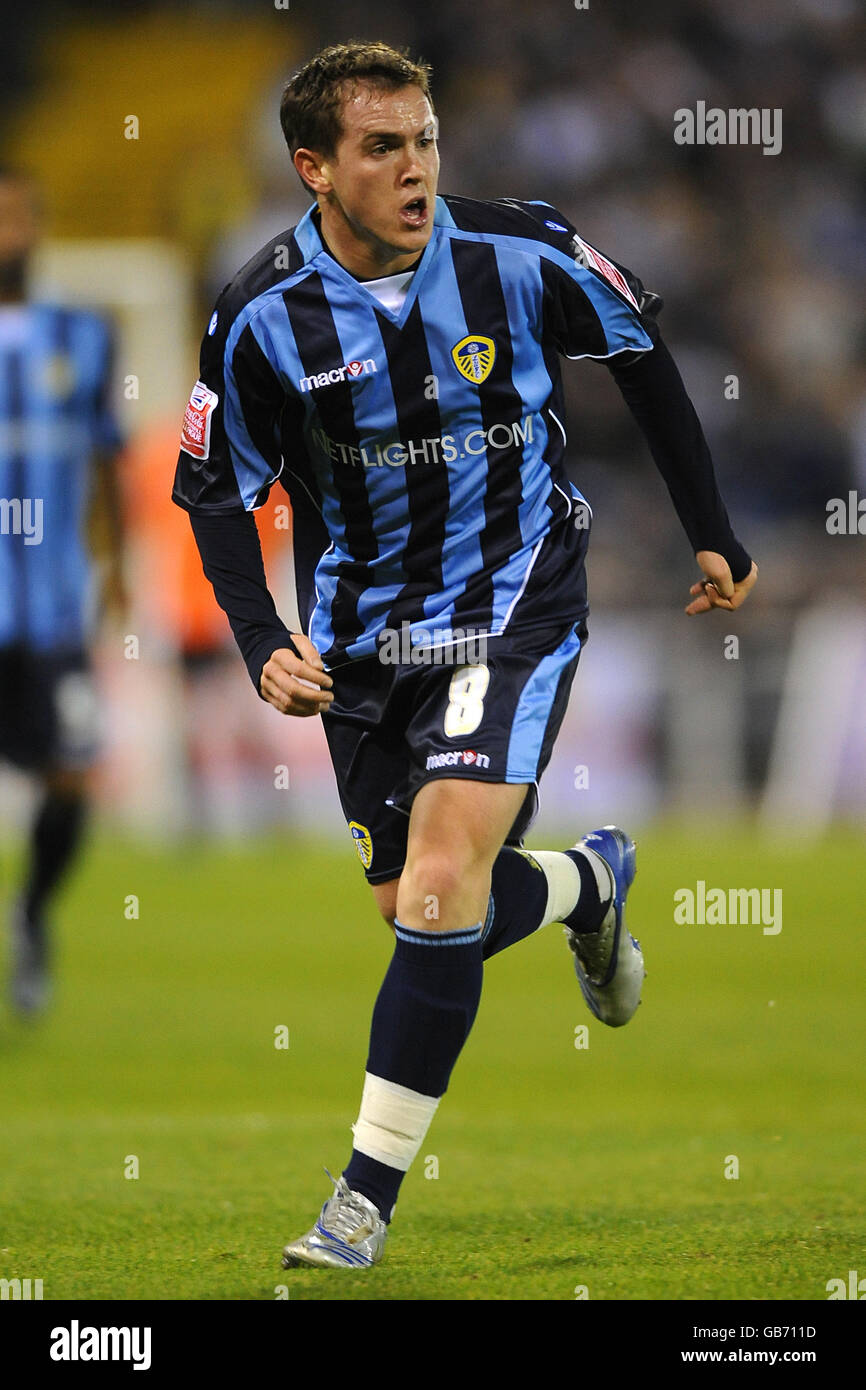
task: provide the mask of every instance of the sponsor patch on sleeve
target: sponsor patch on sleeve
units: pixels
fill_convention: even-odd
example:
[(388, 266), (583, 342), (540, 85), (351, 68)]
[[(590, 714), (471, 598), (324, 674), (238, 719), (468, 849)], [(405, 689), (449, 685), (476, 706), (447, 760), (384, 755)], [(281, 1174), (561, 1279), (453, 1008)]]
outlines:
[(575, 252), (575, 259), (577, 264), (596, 270), (639, 312), (639, 307), (624, 277), (618, 269), (599, 252), (575, 234), (572, 245)]
[(219, 396), (199, 380), (195, 384), (185, 411), (181, 440), (181, 449), (199, 460), (209, 458), (211, 419), (219, 400)]

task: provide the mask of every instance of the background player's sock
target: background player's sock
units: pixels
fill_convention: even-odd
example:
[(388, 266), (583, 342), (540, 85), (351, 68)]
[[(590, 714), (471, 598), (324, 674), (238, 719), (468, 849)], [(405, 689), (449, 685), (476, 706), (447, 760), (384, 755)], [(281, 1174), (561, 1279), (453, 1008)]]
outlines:
[(490, 902), (482, 936), (483, 956), (488, 958), (552, 922), (562, 922), (578, 932), (598, 930), (613, 895), (608, 868), (595, 852), (582, 847), (565, 852), (520, 850), (504, 847), (493, 864)]
[(49, 896), (57, 886), (73, 858), (80, 843), (86, 818), (87, 804), (85, 798), (79, 795), (71, 796), (49, 791), (39, 809), (31, 830), (29, 866), (22, 902), (26, 918), (33, 923), (38, 920)]
[(349, 1188), (367, 1196), (378, 1208), (384, 1220), (390, 1220), (401, 1182), (419, 1149), (476, 1016), (481, 992), (483, 968), (479, 923), (460, 931), (441, 933), (412, 930), (395, 921), (396, 948), (374, 1007), (366, 1080), (359, 1117), (353, 1129), (356, 1144), (343, 1176)]

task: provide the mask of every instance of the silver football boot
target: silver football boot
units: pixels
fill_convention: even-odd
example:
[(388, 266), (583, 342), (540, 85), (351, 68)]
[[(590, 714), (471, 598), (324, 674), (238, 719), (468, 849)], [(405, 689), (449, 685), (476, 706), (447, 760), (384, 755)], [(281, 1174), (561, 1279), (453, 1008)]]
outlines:
[(618, 827), (607, 826), (582, 837), (568, 854), (582, 848), (593, 849), (605, 863), (610, 873), (612, 895), (609, 908), (598, 930), (591, 933), (574, 931), (567, 920), (564, 933), (575, 958), (574, 965), (580, 987), (590, 1011), (602, 1022), (611, 1027), (621, 1027), (630, 1020), (640, 1005), (642, 986), (646, 973), (640, 944), (625, 927), (625, 902), (636, 872), (634, 841)]
[(328, 1173), (335, 1186), (334, 1195), (324, 1203), (318, 1220), (312, 1229), (299, 1239), (287, 1245), (283, 1251), (282, 1266), (288, 1268), (302, 1265), (335, 1268), (365, 1268), (381, 1261), (388, 1229), (375, 1205), (362, 1194), (349, 1189), (343, 1177), (335, 1179)]

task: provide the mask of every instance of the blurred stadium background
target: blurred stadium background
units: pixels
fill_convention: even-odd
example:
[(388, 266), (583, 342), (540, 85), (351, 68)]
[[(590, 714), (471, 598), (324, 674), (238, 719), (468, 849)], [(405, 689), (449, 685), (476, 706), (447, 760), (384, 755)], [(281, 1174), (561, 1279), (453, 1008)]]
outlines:
[[(604, 369), (587, 363), (566, 373), (572, 475), (595, 509), (591, 564), (592, 635), (569, 718), (545, 781), (541, 824), (705, 812), (710, 789), (714, 814), (756, 811), (770, 825), (866, 816), (866, 716), (860, 692), (866, 671), (866, 552), (861, 538), (826, 534), (827, 501), (866, 487), (866, 335), (864, 331), (866, 90), (860, 9), (848, 0), (720, 0), (652, 5), (645, 13), (621, 2), (582, 13), (560, 0), (524, 7), (495, 0), (429, 5), (313, 5), (294, 0), (289, 10), (260, 3), (85, 5), (20, 12), (2, 58), (2, 155), (35, 171), (45, 191), (49, 235), (39, 260), (37, 290), (105, 308), (119, 325), (118, 404), (130, 441), (125, 471), (132, 609), (125, 630), (140, 637), (140, 660), (126, 661), (116, 633), (100, 647), (106, 718), (101, 803), (112, 824), (154, 837), (201, 829), (231, 836), (279, 823), (344, 833), (320, 727), (283, 720), (249, 699), (226, 625), (200, 578), (186, 519), (167, 504), (179, 421), (196, 370), (198, 343), (217, 292), (256, 248), (302, 215), (307, 200), (288, 164), (277, 117), (281, 81), (315, 47), (351, 34), (384, 34), (433, 62), (443, 157), (441, 188), (470, 195), (543, 197), (562, 207), (586, 235), (664, 294), (664, 325), (709, 438), (734, 524), (761, 564), (761, 585), (737, 622), (683, 620), (684, 592), (694, 576), (687, 545), (648, 454)], [(673, 143), (673, 110), (696, 102), (783, 109), (783, 154), (743, 146), (685, 147)], [(292, 611), (290, 549), (276, 490), (260, 519), (274, 588)], [(291, 766), (293, 787), (269, 794), (275, 763)], [(724, 655), (727, 633), (739, 635), (739, 659)], [(589, 785), (576, 792), (574, 766), (587, 765)], [(126, 377), (138, 378), (138, 399), (124, 399)], [(125, 139), (126, 117), (138, 117), (138, 139)]]
[[(441, 130), (443, 192), (546, 199), (562, 207), (584, 235), (664, 295), (663, 326), (705, 428), (734, 526), (762, 569), (759, 584), (742, 614), (689, 620), (681, 614), (695, 574), (687, 544), (650, 458), (605, 370), (587, 362), (565, 372), (572, 477), (592, 503), (595, 518), (590, 556), (591, 638), (543, 791), (535, 844), (613, 819), (653, 835), (658, 824), (764, 833), (767, 843), (847, 825), (856, 864), (866, 816), (866, 538), (827, 534), (827, 502), (866, 490), (866, 200), (866, 22), (855, 0), (664, 0), (645, 6), (612, 0), (579, 11), (569, 0), (354, 4), (228, 0), (17, 6), (0, 44), (0, 158), (34, 171), (44, 193), (48, 234), (38, 257), (35, 291), (103, 309), (118, 326), (117, 405), (129, 439), (123, 467), (131, 610), (121, 627), (102, 627), (97, 644), (104, 736), (92, 857), (58, 917), (70, 941), (88, 933), (87, 914), (107, 873), (116, 894), (131, 890), (111, 868), (113, 840), (136, 845), (156, 884), (177, 873), (184, 844), (215, 841), (221, 852), (266, 834), (275, 856), (311, 834), (333, 843), (334, 872), (353, 886), (352, 911), (377, 931), (342, 819), (319, 722), (285, 720), (254, 697), (225, 622), (201, 576), (186, 517), (169, 503), (180, 423), (214, 296), (250, 254), (301, 216), (308, 202), (290, 167), (278, 123), (279, 89), (289, 73), (325, 42), (380, 36), (431, 61)], [(673, 143), (674, 111), (702, 100), (719, 107), (782, 108), (783, 152), (769, 157), (753, 146), (683, 147)], [(269, 575), (284, 618), (292, 615), (291, 544), (277, 487), (259, 519)], [(26, 779), (2, 769), (0, 836), (12, 854), (33, 795)], [(52, 1094), (48, 1055), (30, 1098)], [(139, 637), (139, 659), (125, 659), (126, 635)], [(274, 787), (276, 766), (289, 767), (289, 788)], [(81, 957), (77, 988), (88, 991)]]

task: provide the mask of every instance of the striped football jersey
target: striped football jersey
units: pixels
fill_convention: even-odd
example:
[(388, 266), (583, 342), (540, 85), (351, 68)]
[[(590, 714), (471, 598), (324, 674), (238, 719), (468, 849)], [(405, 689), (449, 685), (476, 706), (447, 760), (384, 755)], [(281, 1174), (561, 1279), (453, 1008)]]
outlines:
[(588, 508), (567, 477), (560, 359), (646, 353), (654, 345), (641, 314), (642, 284), (581, 239), (569, 221), (548, 204), (439, 196), (431, 235), (399, 309), (388, 308), (330, 254), (322, 241), (315, 207), (291, 230), (264, 247), (222, 292), (202, 344), (199, 378), (187, 407), (173, 497), (193, 513), (256, 510), (278, 478), (293, 502), (296, 581), (302, 624), (329, 667), (374, 653), (385, 630), (470, 631), (494, 636), (578, 617), (586, 604), (574, 529), (587, 524)]

